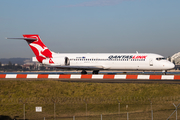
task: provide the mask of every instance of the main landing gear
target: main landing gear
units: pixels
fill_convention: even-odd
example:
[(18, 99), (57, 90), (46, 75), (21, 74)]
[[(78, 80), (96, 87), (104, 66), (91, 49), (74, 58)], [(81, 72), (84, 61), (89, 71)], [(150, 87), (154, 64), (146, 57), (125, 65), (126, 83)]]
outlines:
[[(99, 72), (99, 70), (95, 70), (91, 73), (94, 74), (98, 74)], [(82, 70), (81, 74), (87, 74), (87, 71), (86, 70)]]
[(87, 71), (86, 70), (82, 70), (81, 74), (87, 74)]
[(94, 74), (98, 74), (99, 72), (99, 70), (95, 70), (91, 73)]

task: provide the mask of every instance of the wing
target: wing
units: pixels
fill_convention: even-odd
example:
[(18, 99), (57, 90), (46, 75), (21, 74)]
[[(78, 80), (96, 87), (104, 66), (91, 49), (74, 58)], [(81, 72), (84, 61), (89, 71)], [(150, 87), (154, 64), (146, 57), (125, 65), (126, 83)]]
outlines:
[(81, 70), (102, 70), (105, 68), (102, 66), (64, 66), (56, 65), (54, 66), (47, 66), (50, 67), (54, 67), (60, 69), (68, 69)]

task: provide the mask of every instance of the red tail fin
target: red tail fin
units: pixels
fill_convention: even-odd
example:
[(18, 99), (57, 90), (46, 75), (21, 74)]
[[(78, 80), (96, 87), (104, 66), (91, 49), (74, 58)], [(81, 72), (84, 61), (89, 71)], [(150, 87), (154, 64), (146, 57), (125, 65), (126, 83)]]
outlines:
[(52, 53), (45, 45), (41, 40), (39, 36), (39, 35), (34, 34), (32, 35), (23, 35), (25, 39), (26, 38), (35, 38), (38, 40), (27, 40), (29, 39), (26, 40), (28, 43), (30, 47), (36, 56), (37, 60), (42, 63), (42, 60), (48, 58), (52, 58)]

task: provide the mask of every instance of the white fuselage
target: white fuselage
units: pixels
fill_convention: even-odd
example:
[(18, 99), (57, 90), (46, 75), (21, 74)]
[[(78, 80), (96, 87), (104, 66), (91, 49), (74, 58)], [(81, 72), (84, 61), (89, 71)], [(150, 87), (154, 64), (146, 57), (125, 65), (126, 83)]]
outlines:
[[(162, 56), (157, 54), (147, 53), (99, 53), (64, 53), (56, 54), (57, 53), (53, 54), (53, 58), (57, 58), (66, 57), (69, 59), (70, 64), (66, 67), (60, 65), (57, 67), (62, 68), (82, 69), (87, 69), (96, 70), (94, 69), (103, 70), (127, 70), (165, 70), (172, 69), (174, 68), (174, 64), (167, 60)], [(59, 64), (50, 64), (48, 65), (56, 66)]]

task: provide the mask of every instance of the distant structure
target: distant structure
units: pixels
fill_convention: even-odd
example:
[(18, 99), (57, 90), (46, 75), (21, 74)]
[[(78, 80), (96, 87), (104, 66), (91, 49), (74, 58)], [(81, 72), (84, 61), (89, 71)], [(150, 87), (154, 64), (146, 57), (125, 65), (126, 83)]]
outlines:
[(172, 62), (176, 65), (180, 65), (180, 52), (176, 53), (171, 57), (171, 62)]
[(48, 68), (47, 66), (46, 68), (44, 64), (37, 62), (33, 62), (30, 58), (29, 60), (25, 60), (23, 65), (21, 66), (24, 68), (31, 70), (41, 70), (42, 68), (43, 66), (44, 68), (42, 69), (48, 70)]
[(170, 61), (174, 63), (175, 65), (175, 70), (180, 70), (180, 52), (176, 53), (170, 58)]

